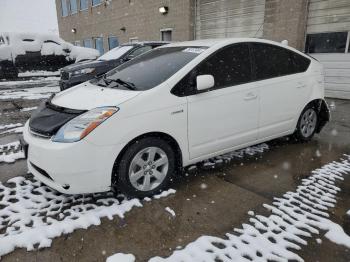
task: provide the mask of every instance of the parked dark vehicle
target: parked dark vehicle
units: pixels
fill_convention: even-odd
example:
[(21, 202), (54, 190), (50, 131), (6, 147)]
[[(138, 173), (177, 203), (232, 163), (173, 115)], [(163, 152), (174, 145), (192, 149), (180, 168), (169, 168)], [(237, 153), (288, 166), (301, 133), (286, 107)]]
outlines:
[(76, 62), (89, 59), (95, 59), (99, 56), (99, 52), (95, 49), (75, 46), (66, 42), (57, 36), (55, 35), (28, 33), (0, 33), (0, 79), (3, 78), (9, 79), (18, 77), (18, 72), (38, 70), (56, 71), (63, 67)]
[(150, 50), (163, 45), (168, 44), (168, 42), (159, 41), (155, 42), (145, 42), (129, 43), (121, 45), (111, 50), (100, 57), (96, 60), (82, 62), (67, 66), (61, 69), (61, 74), (60, 87), (61, 91), (62, 91), (76, 85), (89, 80), (97, 76), (99, 76), (109, 71), (125, 62), (130, 60), (137, 56)]

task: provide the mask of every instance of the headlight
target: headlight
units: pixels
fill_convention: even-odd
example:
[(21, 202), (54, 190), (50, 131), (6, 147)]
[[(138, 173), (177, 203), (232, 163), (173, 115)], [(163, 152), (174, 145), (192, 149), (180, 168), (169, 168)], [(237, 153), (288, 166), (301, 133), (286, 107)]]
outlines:
[(86, 74), (93, 73), (95, 70), (95, 68), (83, 68), (85, 69), (78, 70), (71, 72), (72, 77), (73, 76)]
[(78, 141), (84, 138), (103, 122), (116, 113), (119, 109), (115, 107), (105, 107), (93, 109), (71, 120), (59, 129), (57, 133), (52, 139), (52, 141), (57, 142), (69, 143)]

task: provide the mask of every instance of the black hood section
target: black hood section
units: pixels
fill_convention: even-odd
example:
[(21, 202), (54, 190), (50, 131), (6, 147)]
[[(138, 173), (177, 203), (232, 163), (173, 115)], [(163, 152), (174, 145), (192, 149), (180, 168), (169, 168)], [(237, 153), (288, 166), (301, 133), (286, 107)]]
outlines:
[(41, 105), (32, 115), (30, 119), (29, 124), (30, 130), (41, 135), (49, 137), (53, 136), (62, 126), (72, 119), (76, 117), (81, 114), (87, 112), (84, 110), (77, 110), (60, 107), (55, 105), (51, 103), (51, 99)]

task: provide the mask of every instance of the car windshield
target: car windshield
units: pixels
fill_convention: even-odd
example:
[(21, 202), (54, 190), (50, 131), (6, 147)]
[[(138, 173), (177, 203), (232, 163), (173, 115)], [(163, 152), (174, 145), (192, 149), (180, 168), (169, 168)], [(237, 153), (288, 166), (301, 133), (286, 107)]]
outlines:
[(133, 48), (133, 45), (126, 45), (124, 46), (120, 46), (113, 49), (106, 53), (100, 57), (97, 59), (101, 61), (106, 61), (120, 58), (120, 57)]
[[(125, 83), (132, 84), (134, 90), (138, 90), (138, 91), (151, 89), (163, 82), (173, 75), (207, 48), (208, 47), (193, 47), (183, 46), (179, 47), (166, 47), (155, 49), (140, 56), (120, 66), (106, 74), (104, 78), (99, 81), (106, 81), (108, 85), (111, 81), (118, 82), (124, 82), (124, 85), (118, 85), (125, 88)], [(97, 83), (101, 85), (101, 82)]]

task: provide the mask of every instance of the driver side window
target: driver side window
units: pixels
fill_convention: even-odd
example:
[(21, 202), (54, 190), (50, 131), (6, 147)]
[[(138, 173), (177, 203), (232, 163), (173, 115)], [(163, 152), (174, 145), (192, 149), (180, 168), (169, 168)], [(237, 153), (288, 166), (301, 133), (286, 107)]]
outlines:
[(237, 85), (247, 83), (252, 81), (251, 62), (248, 44), (236, 44), (222, 48), (202, 62), (188, 74), (173, 88), (172, 93), (178, 96), (186, 96), (198, 93), (196, 89), (196, 77), (199, 75), (203, 75), (208, 74), (213, 76), (215, 80), (215, 85), (211, 90), (219, 89)]

